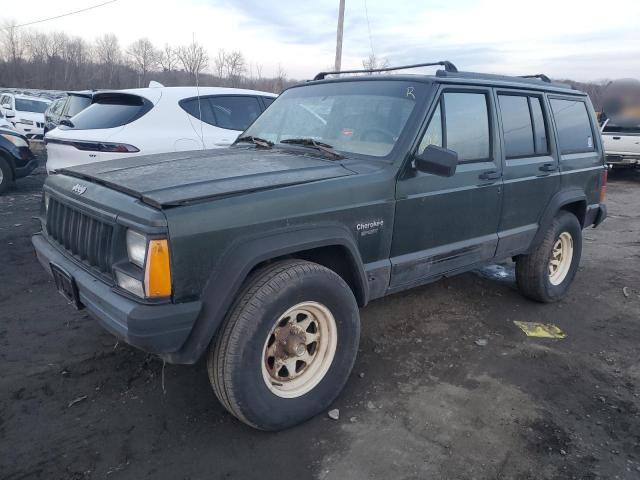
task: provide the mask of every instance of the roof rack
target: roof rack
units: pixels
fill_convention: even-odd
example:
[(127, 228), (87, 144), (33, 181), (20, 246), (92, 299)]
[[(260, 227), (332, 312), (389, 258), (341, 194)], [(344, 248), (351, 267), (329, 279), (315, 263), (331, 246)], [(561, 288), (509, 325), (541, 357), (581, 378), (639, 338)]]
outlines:
[(409, 69), (430, 66), (443, 66), (446, 72), (458, 72), (458, 70), (452, 62), (444, 60), (444, 61), (408, 65), (373, 69), (350, 70), (319, 72), (312, 80), (322, 80), (328, 75), (360, 73), (386, 72), (389, 71)]
[(541, 80), (547, 83), (552, 83), (552, 81), (547, 75), (543, 74), (534, 74), (532, 75), (523, 75), (519, 77), (522, 78), (536, 78)]

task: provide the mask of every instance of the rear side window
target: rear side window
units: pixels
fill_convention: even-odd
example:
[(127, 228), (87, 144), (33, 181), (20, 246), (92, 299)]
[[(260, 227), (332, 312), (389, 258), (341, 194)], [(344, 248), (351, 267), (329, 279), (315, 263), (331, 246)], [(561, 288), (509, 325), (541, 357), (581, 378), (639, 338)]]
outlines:
[(87, 108), (83, 110), (72, 119), (74, 127), (64, 126), (59, 128), (66, 129), (83, 130), (90, 129), (102, 129), (119, 127), (130, 123), (140, 118), (153, 108), (153, 104), (148, 100), (136, 95), (126, 94), (103, 94), (95, 98), (93, 103)]
[(442, 106), (444, 111), (445, 125), (445, 147), (457, 152), (459, 161), (464, 162), (477, 161), (489, 159), (490, 155), (490, 136), (487, 99), (486, 95), (482, 93), (450, 92), (444, 92), (443, 97), (444, 102)]
[(211, 125), (226, 129), (244, 131), (261, 113), (261, 109), (257, 98), (250, 96), (213, 96), (187, 99), (180, 102), (180, 106), (190, 115), (203, 121)]
[(580, 153), (594, 151), (594, 145), (593, 134), (587, 108), (585, 102), (578, 100), (550, 99), (550, 101), (558, 132), (558, 134), (561, 154)]
[(66, 113), (67, 116), (71, 117), (77, 114), (86, 108), (91, 104), (91, 98), (82, 96), (70, 95), (68, 102), (68, 107)]
[(610, 122), (605, 125), (603, 132), (605, 134), (615, 134), (640, 135), (640, 124), (628, 125), (618, 125)]
[(275, 98), (271, 97), (260, 97), (262, 98), (265, 105), (265, 108), (270, 106), (275, 100)]
[(526, 95), (498, 95), (503, 127), (505, 150), (505, 157), (510, 158), (524, 157), (547, 154), (548, 148), (546, 129), (540, 98)]
[(215, 117), (217, 126), (222, 128), (243, 131), (247, 129), (260, 114), (261, 110), (257, 98), (246, 96), (230, 96), (226, 97), (211, 97), (210, 100)]

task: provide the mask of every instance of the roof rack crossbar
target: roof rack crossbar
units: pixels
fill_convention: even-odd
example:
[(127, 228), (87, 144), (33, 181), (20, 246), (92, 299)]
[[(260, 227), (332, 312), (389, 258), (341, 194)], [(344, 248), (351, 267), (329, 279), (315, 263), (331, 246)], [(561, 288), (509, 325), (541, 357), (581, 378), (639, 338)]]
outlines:
[(444, 61), (398, 66), (396, 67), (391, 67), (371, 69), (350, 70), (321, 72), (316, 75), (313, 80), (322, 80), (328, 75), (362, 73), (385, 72), (389, 71), (409, 69), (430, 66), (443, 66), (446, 72), (458, 72), (458, 70), (452, 62), (444, 60)]
[(547, 83), (552, 83), (551, 79), (546, 75), (544, 74), (535, 74), (531, 75), (524, 75), (519, 77), (522, 78), (537, 78)]

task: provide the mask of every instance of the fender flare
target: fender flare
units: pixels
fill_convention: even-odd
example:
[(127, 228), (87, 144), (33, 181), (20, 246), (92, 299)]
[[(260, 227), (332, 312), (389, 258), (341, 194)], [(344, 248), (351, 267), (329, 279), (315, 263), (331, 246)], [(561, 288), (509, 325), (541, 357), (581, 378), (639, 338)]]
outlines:
[(337, 246), (345, 248), (350, 259), (356, 290), (356, 296), (362, 305), (367, 303), (369, 295), (365, 272), (361, 258), (351, 231), (342, 224), (330, 223), (291, 227), (241, 238), (233, 242), (226, 250), (216, 264), (201, 294), (202, 309), (187, 340), (178, 351), (163, 356), (169, 363), (191, 364), (196, 362), (206, 350), (232, 305), (250, 272), (260, 263), (276, 258), (319, 247)]
[(586, 211), (587, 201), (586, 195), (582, 189), (575, 188), (558, 191), (551, 199), (547, 205), (540, 218), (538, 229), (531, 245), (537, 245), (542, 241), (546, 231), (556, 215), (566, 205), (578, 202), (583, 203)]

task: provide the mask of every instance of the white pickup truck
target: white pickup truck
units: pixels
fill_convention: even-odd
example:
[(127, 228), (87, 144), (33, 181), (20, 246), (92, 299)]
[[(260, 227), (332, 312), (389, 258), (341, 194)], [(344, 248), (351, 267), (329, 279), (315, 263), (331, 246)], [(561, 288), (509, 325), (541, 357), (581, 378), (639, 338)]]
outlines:
[(603, 124), (601, 130), (606, 158), (605, 163), (611, 167), (640, 167), (640, 119), (633, 120), (620, 120), (608, 119)]

